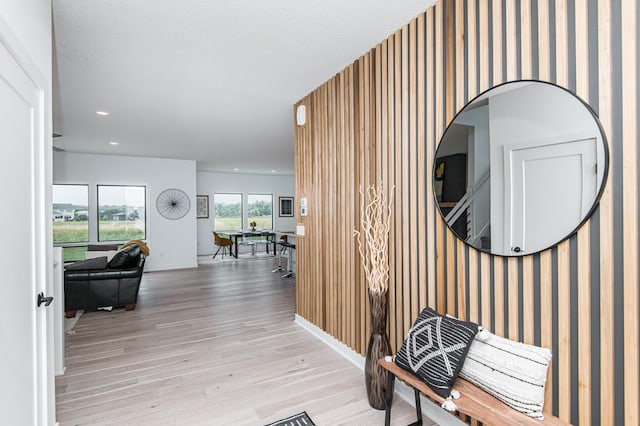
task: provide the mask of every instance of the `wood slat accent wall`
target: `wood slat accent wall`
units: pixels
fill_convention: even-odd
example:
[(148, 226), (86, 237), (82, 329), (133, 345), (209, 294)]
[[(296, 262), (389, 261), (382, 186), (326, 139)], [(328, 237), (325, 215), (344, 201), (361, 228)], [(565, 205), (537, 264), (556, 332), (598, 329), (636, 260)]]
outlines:
[[(546, 405), (555, 414), (575, 424), (640, 424), (638, 217), (639, 203), (638, 122), (638, 7), (635, 0), (445, 0), (426, 10), (297, 103), (307, 106), (307, 124), (295, 127), (296, 195), (308, 199), (309, 216), (295, 218), (305, 227), (305, 236), (297, 238), (297, 313), (364, 355), (370, 328), (366, 285), (352, 231), (360, 219), (358, 187), (380, 182), (395, 196), (390, 237), (389, 335), (394, 351), (398, 349), (411, 324), (425, 306), (475, 321), (503, 336), (552, 349), (553, 357), (546, 388)], [(493, 257), (470, 248), (449, 232), (435, 206), (432, 194), (432, 172), (434, 151), (448, 123), (469, 100), (494, 85), (521, 78), (532, 78), (555, 83), (576, 93), (596, 111), (609, 142), (610, 168), (606, 187), (596, 212), (573, 237), (542, 253), (518, 258)]]

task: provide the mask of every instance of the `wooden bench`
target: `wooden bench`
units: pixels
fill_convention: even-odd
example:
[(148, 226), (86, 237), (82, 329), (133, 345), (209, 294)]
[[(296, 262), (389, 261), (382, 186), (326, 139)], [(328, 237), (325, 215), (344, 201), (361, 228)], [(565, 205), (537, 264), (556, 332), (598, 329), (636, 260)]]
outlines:
[[(460, 398), (454, 401), (459, 413), (470, 417), (487, 425), (503, 425), (507, 426), (518, 425), (566, 425), (570, 424), (547, 412), (543, 412), (544, 420), (537, 420), (515, 410), (481, 389), (462, 378), (458, 377), (453, 388), (460, 392)], [(444, 401), (443, 397), (434, 392), (431, 388), (412, 373), (401, 368), (392, 361), (390, 363), (381, 358), (377, 363), (389, 372), (388, 378), (385, 425), (390, 426), (391, 407), (393, 399), (394, 379), (397, 378), (414, 389), (416, 408), (417, 421), (410, 426), (422, 424), (422, 417), (420, 401), (420, 392), (440, 405)]]

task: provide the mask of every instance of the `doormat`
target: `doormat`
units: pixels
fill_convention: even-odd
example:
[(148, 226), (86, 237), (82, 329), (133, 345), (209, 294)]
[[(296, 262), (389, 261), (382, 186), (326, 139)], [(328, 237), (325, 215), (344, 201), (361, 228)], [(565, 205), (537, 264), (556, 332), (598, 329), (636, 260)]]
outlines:
[(293, 416), (271, 423), (265, 426), (315, 426), (315, 424), (310, 418), (306, 412), (302, 412)]

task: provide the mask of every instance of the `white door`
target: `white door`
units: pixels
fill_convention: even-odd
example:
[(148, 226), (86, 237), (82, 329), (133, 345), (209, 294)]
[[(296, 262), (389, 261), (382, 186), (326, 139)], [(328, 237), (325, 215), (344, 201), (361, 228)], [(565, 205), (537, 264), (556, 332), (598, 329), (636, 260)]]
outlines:
[(505, 147), (505, 158), (506, 176), (512, 178), (505, 181), (505, 249), (510, 250), (512, 255), (520, 255), (532, 253), (548, 247), (566, 236), (577, 227), (588, 212), (597, 194), (597, 158), (595, 137), (577, 140), (529, 147), (509, 148)]
[(7, 39), (0, 33), (0, 179), (4, 204), (0, 210), (0, 234), (3, 238), (0, 253), (0, 290), (3, 302), (0, 311), (0, 340), (2, 344), (0, 368), (0, 425), (45, 425), (51, 420), (51, 374), (47, 367), (47, 307), (37, 307), (37, 293), (44, 292), (46, 296), (47, 266), (45, 207), (45, 147), (44, 91), (36, 85), (13, 54), (17, 46), (9, 50)]

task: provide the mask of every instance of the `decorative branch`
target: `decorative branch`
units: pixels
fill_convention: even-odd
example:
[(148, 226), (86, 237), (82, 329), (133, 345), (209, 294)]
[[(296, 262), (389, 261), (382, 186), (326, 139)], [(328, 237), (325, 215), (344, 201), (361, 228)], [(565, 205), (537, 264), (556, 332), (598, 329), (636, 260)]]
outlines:
[(389, 274), (388, 249), (388, 239), (390, 223), (391, 209), (395, 187), (393, 185), (388, 202), (382, 184), (368, 186), (366, 193), (366, 200), (362, 186), (360, 186), (361, 216), (361, 231), (355, 230), (353, 235), (357, 237), (359, 252), (370, 292), (379, 294), (387, 291)]

